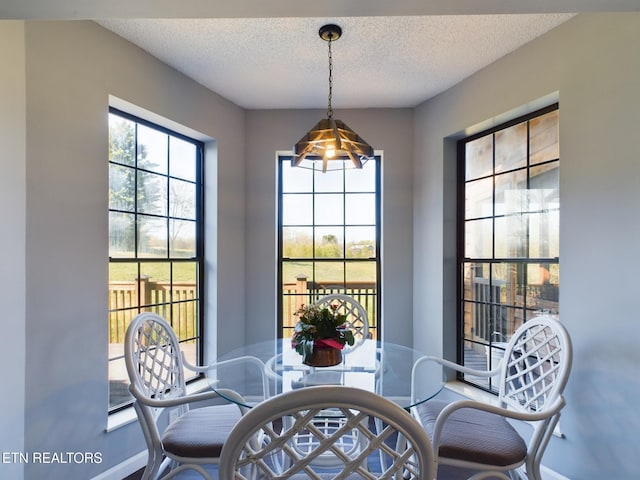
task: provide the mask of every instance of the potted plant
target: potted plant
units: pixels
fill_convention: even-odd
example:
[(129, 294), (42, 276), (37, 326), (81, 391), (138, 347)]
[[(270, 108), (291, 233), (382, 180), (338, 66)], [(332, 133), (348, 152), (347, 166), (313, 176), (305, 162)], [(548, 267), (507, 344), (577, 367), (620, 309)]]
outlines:
[(345, 345), (354, 345), (354, 336), (352, 331), (347, 327), (346, 316), (337, 311), (338, 306), (321, 307), (317, 305), (302, 306), (294, 313), (298, 318), (292, 339), (292, 346), (303, 358), (303, 363), (312, 366), (329, 366), (336, 365), (342, 361), (342, 350)]

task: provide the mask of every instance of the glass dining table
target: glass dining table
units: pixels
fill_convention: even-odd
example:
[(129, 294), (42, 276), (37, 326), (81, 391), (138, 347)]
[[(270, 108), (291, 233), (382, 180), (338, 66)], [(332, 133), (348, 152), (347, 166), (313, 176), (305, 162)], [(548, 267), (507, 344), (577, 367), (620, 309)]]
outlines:
[(433, 398), (443, 387), (443, 368), (435, 362), (415, 362), (425, 355), (413, 348), (393, 343), (368, 339), (352, 350), (344, 351), (342, 363), (331, 367), (313, 367), (303, 364), (301, 356), (292, 348), (290, 339), (278, 339), (244, 346), (222, 355), (207, 368), (208, 385), (222, 397), (241, 406), (249, 408), (265, 399), (294, 389), (317, 385), (343, 385), (365, 389), (376, 393), (395, 402), (405, 409)]

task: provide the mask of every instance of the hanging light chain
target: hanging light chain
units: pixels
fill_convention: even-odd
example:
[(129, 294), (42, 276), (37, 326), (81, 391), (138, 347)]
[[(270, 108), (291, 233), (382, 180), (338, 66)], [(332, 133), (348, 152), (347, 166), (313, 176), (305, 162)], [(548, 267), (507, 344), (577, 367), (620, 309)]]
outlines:
[(332, 41), (333, 35), (330, 34), (328, 40), (328, 49), (329, 71), (329, 85), (328, 100), (328, 104), (327, 117), (331, 119), (333, 115), (332, 102), (332, 89), (333, 73), (332, 50)]

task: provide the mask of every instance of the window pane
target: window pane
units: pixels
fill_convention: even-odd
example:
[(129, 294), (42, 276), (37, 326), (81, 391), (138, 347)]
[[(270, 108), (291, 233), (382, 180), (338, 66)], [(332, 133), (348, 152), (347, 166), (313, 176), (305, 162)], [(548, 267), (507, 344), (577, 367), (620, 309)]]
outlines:
[(490, 302), (490, 291), (483, 287), (483, 285), (489, 285), (490, 264), (486, 263), (479, 263), (465, 262), (463, 268), (463, 299), (482, 302)]
[(495, 215), (502, 215), (512, 213), (518, 213), (526, 211), (527, 203), (527, 195), (526, 170), (519, 170), (514, 172), (498, 175), (495, 176), (496, 188), (496, 196)]
[(161, 219), (143, 216), (139, 216), (139, 226), (138, 237), (139, 241), (138, 250), (138, 255), (142, 257), (167, 257), (167, 246), (168, 234), (167, 229), (168, 227), (166, 219)]
[(499, 263), (493, 265), (492, 269), (493, 281), (500, 286), (499, 294), (494, 301), (502, 305), (517, 306), (524, 306), (524, 293), (525, 277), (524, 273), (525, 269), (524, 265), (520, 263)]
[(346, 247), (346, 257), (351, 258), (373, 258), (376, 254), (376, 231), (374, 226), (367, 226), (365, 227), (345, 227)]
[[(375, 282), (378, 265), (376, 258), (376, 244), (378, 232), (376, 206), (376, 180), (378, 160), (367, 161), (362, 170), (336, 170), (346, 162), (332, 162), (330, 171), (321, 172), (322, 162), (316, 162), (311, 170), (291, 166), (290, 161), (284, 157), (280, 157), (280, 185), (279, 198), (281, 254), (279, 259), (282, 275), (282, 282), (279, 286), (280, 299), (278, 304), (281, 315), (280, 320), (283, 330), (278, 334), (288, 338), (297, 319), (292, 315), (299, 307), (316, 301), (321, 297), (331, 293), (351, 294), (356, 281), (360, 283), (365, 269), (367, 278), (365, 283), (370, 284), (369, 277), (373, 278), (373, 287), (358, 294), (362, 300), (371, 303), (370, 320), (376, 323), (377, 295)], [(345, 258), (358, 259), (371, 259), (371, 265), (359, 262), (345, 264)], [(297, 259), (309, 259), (303, 263)]]
[[(167, 319), (173, 326), (180, 338), (196, 337), (180, 345), (192, 363), (199, 363), (199, 326), (200, 318), (198, 273), (202, 265), (197, 246), (203, 243), (195, 237), (202, 233), (196, 221), (199, 217), (197, 196), (201, 189), (202, 178), (198, 173), (201, 163), (202, 144), (177, 137), (156, 126), (143, 124), (114, 109), (110, 109), (109, 118), (109, 348), (109, 410), (130, 404), (132, 399), (127, 391), (128, 377), (123, 373), (122, 348), (126, 328), (135, 315), (142, 311), (155, 312)], [(195, 259), (189, 262), (170, 262), (169, 251), (173, 257)], [(193, 372), (185, 372), (188, 379), (194, 378)], [(117, 259), (126, 259), (130, 264)]]
[(141, 273), (139, 285), (141, 296), (141, 306), (145, 307), (154, 306), (148, 309), (157, 313), (170, 321), (170, 311), (167, 305), (171, 302), (170, 293), (170, 263), (143, 263), (141, 266)]
[(138, 171), (138, 212), (143, 213), (159, 215), (167, 215), (167, 210), (166, 204), (167, 198), (167, 178), (162, 176), (146, 172)]
[(169, 222), (169, 226), (170, 256), (176, 258), (191, 258), (196, 256), (196, 221), (180, 220), (171, 219)]
[(138, 125), (138, 168), (152, 171), (166, 175), (168, 172), (168, 135), (162, 132), (143, 125)]
[(489, 304), (468, 302), (464, 301), (463, 304), (463, 326), (465, 334), (465, 338), (477, 341), (488, 342), (488, 338), (490, 335), (490, 308)]
[(493, 136), (488, 135), (466, 143), (465, 164), (465, 179), (470, 180), (493, 174)]
[(109, 209), (120, 210), (133, 212), (135, 208), (135, 169), (114, 164), (109, 164)]
[[(465, 178), (460, 180), (465, 196), (464, 215), (460, 214), (459, 223), (464, 239), (464, 260), (459, 265), (462, 278), (462, 289), (460, 301), (462, 338), (458, 338), (465, 364), (473, 366), (480, 362), (487, 368), (494, 367), (503, 354), (505, 343), (519, 326), (539, 310), (557, 310), (559, 277), (559, 171), (558, 112), (554, 111), (530, 117), (514, 125), (496, 127), (484, 136), (470, 141), (463, 139)], [(496, 382), (465, 375), (468, 382), (496, 391)], [(490, 161), (493, 142), (493, 171)], [(544, 258), (550, 263), (541, 263)]]
[(525, 310), (522, 308), (515, 308), (499, 305), (501, 306), (494, 306), (495, 311), (493, 325), (492, 323), (491, 341), (492, 345), (503, 349), (515, 331), (525, 320)]
[(180, 339), (193, 338), (197, 333), (197, 326), (196, 324), (198, 303), (195, 300), (199, 299), (198, 290), (198, 267), (196, 263), (173, 263), (173, 282), (171, 288), (171, 299), (173, 303), (172, 316), (172, 324)]
[(109, 256), (114, 258), (133, 257), (135, 254), (135, 215), (116, 212), (109, 212)]
[(313, 225), (313, 198), (311, 194), (286, 194), (282, 196), (283, 205), (282, 220), (283, 225)]
[(496, 132), (495, 137), (495, 149), (496, 153), (495, 166), (496, 173), (502, 172), (526, 166), (527, 162), (527, 123), (525, 122)]
[(527, 277), (528, 281), (527, 288), (527, 307), (534, 310), (543, 310), (552, 313), (558, 313), (559, 309), (559, 264), (553, 264), (541, 263), (539, 264), (530, 264), (527, 271), (528, 273)]
[(530, 146), (531, 154), (530, 164), (534, 164), (554, 159), (559, 158), (559, 111), (555, 110), (545, 115), (532, 119), (530, 123)]
[(109, 161), (116, 162), (124, 165), (135, 166), (135, 123), (121, 117), (109, 113)]
[[(312, 281), (314, 273), (313, 263), (309, 261), (284, 261), (282, 264), (282, 277), (283, 283), (292, 287), (288, 293), (307, 294), (306, 283), (308, 281)], [(291, 290), (296, 282), (304, 282), (304, 289)]]
[(493, 219), (487, 219), (483, 220), (476, 220), (465, 222), (465, 258), (491, 258), (492, 254), (493, 224)]
[(315, 171), (315, 183), (314, 188), (316, 192), (343, 192), (344, 183), (344, 175), (342, 170), (328, 170), (327, 172)]
[(342, 258), (344, 255), (343, 247), (344, 243), (344, 238), (343, 227), (319, 227), (315, 229), (315, 256), (318, 258)]
[(527, 238), (526, 224), (527, 218), (523, 215), (511, 215), (495, 219), (495, 258), (522, 258), (526, 256)]
[(377, 280), (377, 267), (375, 261), (365, 262), (357, 261), (359, 262), (346, 262), (346, 271), (347, 283), (361, 283), (364, 285), (353, 286), (354, 291), (371, 289), (375, 289), (375, 285)]
[(558, 162), (553, 162), (531, 168), (530, 175), (529, 211), (536, 211), (559, 208), (559, 173)]
[(316, 202), (314, 208), (314, 223), (317, 225), (342, 225), (344, 222), (344, 207), (343, 203), (344, 199), (342, 194), (319, 194), (315, 196)]
[(371, 193), (367, 194), (345, 194), (345, 201), (346, 208), (345, 217), (345, 224), (350, 225), (375, 225), (376, 221), (375, 214), (376, 216), (375, 194)]
[[(293, 328), (298, 319), (294, 314), (302, 305), (306, 305), (310, 303), (309, 296), (309, 282), (312, 282), (313, 276), (313, 266), (312, 262), (296, 262), (284, 261), (282, 264), (282, 310), (283, 326), (286, 328)], [(285, 333), (285, 336), (290, 336), (292, 333)]]
[(486, 179), (478, 180), (467, 183), (465, 189), (465, 218), (469, 219), (493, 216), (493, 178)]
[(559, 257), (559, 210), (551, 210), (546, 212), (530, 214), (529, 217), (529, 256), (533, 258), (550, 258)]
[(284, 227), (282, 235), (283, 251), (283, 256), (286, 258), (311, 258), (313, 255), (313, 227)]
[(326, 289), (331, 291), (322, 292), (322, 294), (332, 293), (332, 290), (344, 288), (344, 263), (341, 261), (331, 261), (327, 262), (316, 262), (315, 267), (315, 281), (318, 288)]
[(313, 188), (313, 171), (308, 169), (293, 167), (290, 166), (289, 162), (281, 162), (282, 184), (282, 190), (284, 193), (297, 192), (311, 192)]
[(196, 181), (196, 166), (197, 154), (196, 145), (175, 137), (169, 137), (170, 153), (169, 162), (170, 168), (169, 172), (171, 176), (180, 178), (185, 180)]
[(195, 220), (196, 208), (196, 187), (194, 183), (187, 182), (179, 180), (171, 179), (169, 181), (170, 194), (169, 201), (169, 216), (174, 217)]
[(369, 161), (364, 164), (362, 169), (349, 169), (345, 170), (345, 192), (375, 192), (376, 188), (375, 183), (376, 166), (374, 161)]
[[(112, 263), (109, 264), (109, 310), (112, 311), (130, 309), (138, 306), (138, 290), (137, 286), (138, 270), (138, 265), (129, 263)], [(110, 328), (112, 334), (115, 334), (115, 338), (119, 338), (124, 341), (124, 331), (128, 322), (133, 318), (131, 312), (114, 312), (111, 317)], [(115, 324), (112, 322), (119, 322)]]

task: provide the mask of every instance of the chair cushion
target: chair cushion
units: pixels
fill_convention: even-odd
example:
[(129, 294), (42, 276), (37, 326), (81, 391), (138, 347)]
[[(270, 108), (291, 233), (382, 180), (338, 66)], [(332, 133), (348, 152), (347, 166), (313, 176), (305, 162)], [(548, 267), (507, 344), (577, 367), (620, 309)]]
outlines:
[(200, 457), (219, 457), (224, 443), (233, 427), (241, 417), (240, 410), (236, 404), (227, 404), (194, 409), (190, 410), (172, 423), (165, 429), (162, 440), (165, 451), (174, 455), (193, 458)]
[[(456, 411), (448, 418), (442, 431), (439, 452), (439, 457), (455, 459), (490, 465), (508, 466), (523, 462), (527, 452), (527, 447), (524, 441), (513, 427), (502, 416), (474, 409), (465, 408)], [(449, 402), (438, 400), (432, 400), (416, 406), (419, 419), (428, 434), (432, 438), (437, 416)]]

